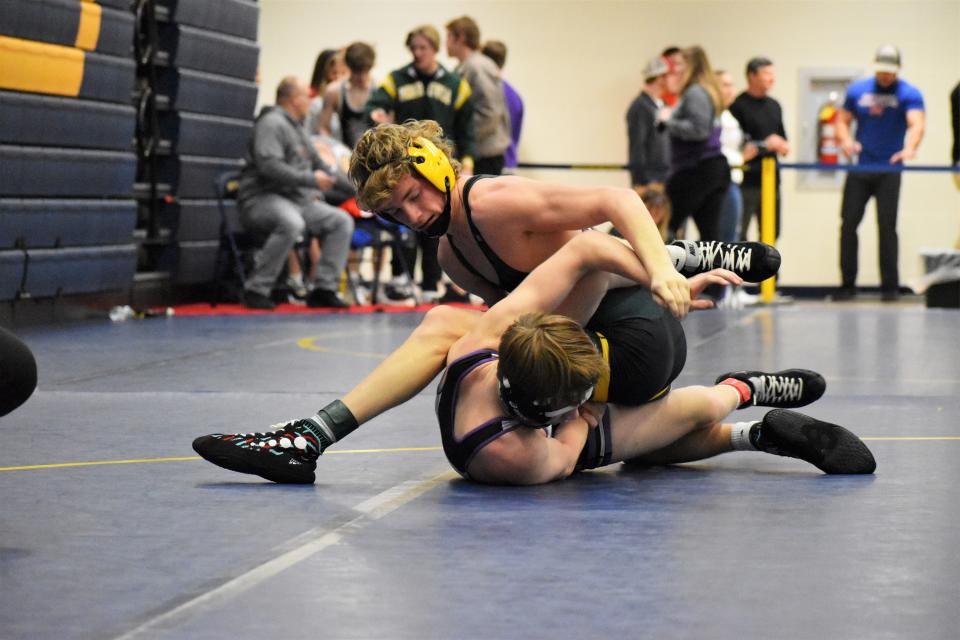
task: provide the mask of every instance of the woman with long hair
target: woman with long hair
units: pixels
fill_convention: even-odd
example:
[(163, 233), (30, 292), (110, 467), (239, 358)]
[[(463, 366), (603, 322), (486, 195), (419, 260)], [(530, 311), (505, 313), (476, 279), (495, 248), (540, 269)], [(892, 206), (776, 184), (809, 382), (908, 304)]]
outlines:
[(730, 182), (730, 168), (721, 150), (720, 139), (721, 132), (720, 117), (724, 109), (719, 85), (704, 50), (697, 45), (682, 50), (687, 69), (682, 84), (681, 99), (674, 110), (663, 109), (658, 116), (670, 136), (671, 148), (671, 171), (667, 183), (667, 193), (672, 203), (671, 234), (675, 236), (682, 231), (688, 217), (693, 217), (702, 240), (718, 240), (720, 211)]

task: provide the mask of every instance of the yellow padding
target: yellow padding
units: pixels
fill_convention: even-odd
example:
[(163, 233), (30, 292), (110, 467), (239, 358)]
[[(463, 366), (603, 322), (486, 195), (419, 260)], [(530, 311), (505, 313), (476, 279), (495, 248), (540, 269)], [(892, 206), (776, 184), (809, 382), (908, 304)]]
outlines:
[(92, 51), (96, 49), (100, 31), (101, 23), (102, 9), (100, 5), (86, 1), (81, 1), (80, 6), (80, 16), (75, 44), (77, 48)]
[(0, 89), (50, 94), (75, 97), (79, 95), (84, 71), (84, 54), (80, 49), (0, 36)]
[[(596, 402), (607, 402), (609, 393), (610, 373), (608, 368), (607, 372), (601, 378), (596, 385), (594, 391), (591, 401)], [(609, 365), (609, 347), (607, 339), (598, 332), (596, 334), (600, 341), (603, 359)]]

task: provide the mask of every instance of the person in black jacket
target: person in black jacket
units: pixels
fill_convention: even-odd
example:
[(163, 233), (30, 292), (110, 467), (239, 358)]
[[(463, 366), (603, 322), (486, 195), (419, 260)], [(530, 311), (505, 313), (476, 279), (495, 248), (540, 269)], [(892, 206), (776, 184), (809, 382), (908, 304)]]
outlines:
[(664, 106), (662, 95), (665, 90), (668, 67), (665, 59), (658, 57), (649, 61), (644, 69), (644, 88), (631, 104), (626, 115), (629, 150), (628, 166), (633, 187), (642, 198), (648, 190), (663, 190), (669, 170), (669, 156), (670, 146), (668, 134), (656, 127), (657, 112)]
[[(781, 105), (768, 94), (776, 81), (775, 68), (771, 60), (763, 57), (755, 57), (748, 62), (746, 69), (748, 88), (735, 99), (729, 110), (739, 122), (747, 141), (755, 144), (759, 152), (755, 158), (748, 162), (741, 188), (743, 199), (743, 213), (739, 239), (745, 240), (751, 220), (756, 216), (759, 221), (761, 177), (760, 166), (762, 158), (788, 155), (790, 149), (783, 123)], [(776, 237), (779, 237), (780, 215), (779, 170), (776, 176)]]

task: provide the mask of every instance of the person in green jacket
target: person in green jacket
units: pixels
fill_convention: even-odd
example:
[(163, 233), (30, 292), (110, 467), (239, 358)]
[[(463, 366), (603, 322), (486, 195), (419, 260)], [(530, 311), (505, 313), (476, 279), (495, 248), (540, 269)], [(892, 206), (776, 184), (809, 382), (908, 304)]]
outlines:
[[(454, 153), (467, 175), (472, 175), (475, 149), (474, 126), (474, 101), (469, 83), (457, 74), (446, 69), (437, 60), (440, 43), (439, 31), (429, 25), (421, 25), (408, 32), (405, 43), (413, 57), (412, 63), (391, 72), (369, 98), (365, 111), (371, 123), (402, 123), (408, 120), (433, 120), (438, 122), (453, 144)], [(437, 258), (438, 240), (416, 232), (417, 241), (422, 253), (421, 263), (422, 275), (421, 285), (425, 299), (431, 300), (437, 297), (437, 287), (442, 274)], [(406, 297), (410, 283), (404, 281), (399, 260), (395, 256), (392, 265), (394, 279), (386, 290), (389, 297)], [(412, 266), (417, 258), (415, 247), (407, 256), (407, 264)]]

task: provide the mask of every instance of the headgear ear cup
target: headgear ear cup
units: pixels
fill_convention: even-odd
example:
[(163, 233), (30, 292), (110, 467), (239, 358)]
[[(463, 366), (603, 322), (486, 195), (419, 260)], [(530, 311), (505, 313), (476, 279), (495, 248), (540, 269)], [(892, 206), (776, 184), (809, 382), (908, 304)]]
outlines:
[(454, 169), (447, 155), (430, 140), (422, 136), (414, 139), (412, 144), (408, 149), (408, 155), (418, 173), (443, 193), (449, 193), (456, 181)]

